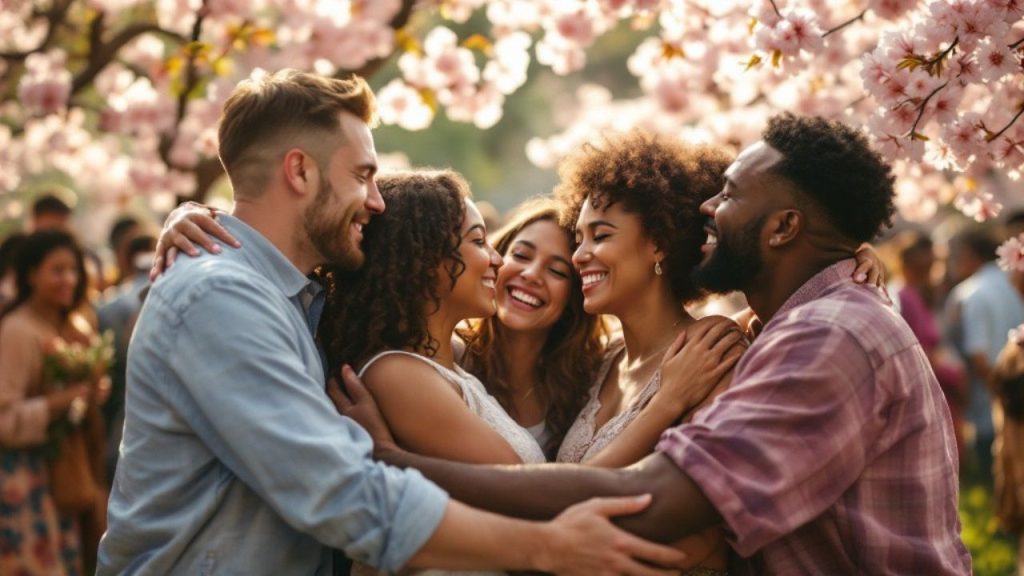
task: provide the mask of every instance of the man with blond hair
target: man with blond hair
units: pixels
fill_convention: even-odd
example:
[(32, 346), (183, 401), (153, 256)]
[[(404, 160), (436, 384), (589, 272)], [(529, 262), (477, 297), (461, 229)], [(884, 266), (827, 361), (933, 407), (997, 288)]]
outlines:
[(350, 557), (391, 572), (404, 567), (534, 569), (567, 574), (658, 574), (642, 561), (676, 562), (678, 553), (624, 533), (610, 523), (607, 516), (637, 512), (647, 504), (647, 498), (600, 500), (571, 509), (550, 523), (528, 522), (486, 513), (458, 503), (419, 474), (373, 462), (371, 438), (353, 421), (338, 416), (326, 395), (324, 371), (313, 335), (322, 307), (322, 288), (307, 277), (315, 268), (328, 262), (351, 268), (362, 265), (362, 226), (386, 208), (374, 182), (377, 161), (370, 129), (376, 119), (373, 93), (362, 79), (335, 80), (289, 69), (241, 83), (226, 103), (219, 129), (220, 157), (235, 193), (235, 208), (220, 221), (240, 243), (214, 259), (207, 254), (180, 262), (153, 284), (139, 318), (129, 352), (125, 428), (109, 509), (109, 529), (99, 548), (99, 574), (328, 574), (332, 571), (331, 546), (344, 550)]

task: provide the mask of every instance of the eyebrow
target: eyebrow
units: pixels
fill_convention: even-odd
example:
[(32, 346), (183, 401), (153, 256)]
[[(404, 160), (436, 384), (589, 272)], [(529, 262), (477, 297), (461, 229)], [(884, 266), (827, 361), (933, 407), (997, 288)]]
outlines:
[(464, 233), (463, 237), (468, 237), (473, 231), (478, 229), (486, 236), (486, 230), (483, 224), (476, 224), (471, 227)]
[[(532, 242), (525, 240), (518, 240), (513, 244), (520, 244), (524, 245), (533, 250), (536, 250), (536, 245)], [(556, 260), (562, 263), (571, 268), (571, 263), (566, 259), (560, 256), (556, 255), (552, 255), (552, 259)]]
[[(586, 227), (592, 231), (600, 226), (607, 226), (614, 229), (618, 230), (618, 227), (606, 220), (596, 220), (587, 224)], [(575, 232), (580, 234), (580, 229), (577, 225)]]

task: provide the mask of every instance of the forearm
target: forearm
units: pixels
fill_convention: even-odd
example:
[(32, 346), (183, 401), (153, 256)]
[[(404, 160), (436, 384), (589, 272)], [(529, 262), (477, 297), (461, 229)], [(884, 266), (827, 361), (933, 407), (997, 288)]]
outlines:
[(665, 456), (656, 452), (628, 470), (628, 474), (623, 483), (630, 489), (642, 488), (644, 492), (652, 495), (653, 501), (650, 507), (638, 514), (615, 519), (615, 523), (624, 529), (643, 538), (662, 543), (676, 542), (683, 537), (703, 530), (721, 522), (721, 517), (696, 483)]
[(455, 499), (474, 507), (509, 516), (530, 519), (550, 519), (571, 505), (598, 496), (621, 496), (641, 494), (643, 490), (632, 488), (622, 481), (626, 471), (591, 468), (574, 465), (550, 464), (527, 466), (493, 466), (464, 464), (422, 456), (399, 450), (393, 450), (377, 455), (381, 460), (395, 466), (415, 468), (447, 491)]
[(503, 467), (460, 464), (395, 450), (377, 455), (385, 462), (402, 467), (413, 467), (446, 490), (455, 499), (474, 507), (509, 516), (536, 520), (552, 518), (573, 504), (595, 497), (640, 495), (649, 493), (654, 498), (651, 506), (641, 514), (617, 519), (616, 523), (630, 532), (647, 539), (667, 543), (714, 525), (720, 521), (718, 514), (696, 484), (668, 459), (659, 453), (653, 454), (634, 466), (626, 469), (603, 469), (574, 465), (554, 464)]
[(410, 559), (408, 566), (414, 568), (432, 568), (452, 570), (479, 570), (488, 569), (521, 570), (543, 570), (547, 540), (545, 536), (548, 526), (542, 523), (518, 520), (475, 509), (452, 500), (446, 509), (441, 523), (423, 547)]
[(36, 397), (12, 402), (0, 407), (0, 447), (7, 448), (21, 448), (41, 444), (46, 441), (46, 431), (50, 420), (47, 403), (45, 397)]

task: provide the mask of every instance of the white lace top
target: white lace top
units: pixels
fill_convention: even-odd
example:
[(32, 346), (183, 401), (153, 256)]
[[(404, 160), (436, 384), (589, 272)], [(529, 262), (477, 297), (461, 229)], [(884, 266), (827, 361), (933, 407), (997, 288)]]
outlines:
[(460, 392), (470, 411), (485, 422), (506, 441), (525, 463), (538, 463), (545, 462), (544, 454), (534, 437), (507, 414), (495, 398), (488, 393), (480, 381), (457, 365), (452, 370), (422, 355), (404, 351), (391, 350), (383, 352), (370, 359), (359, 373), (361, 377), (371, 365), (382, 357), (390, 355), (406, 355), (427, 363), (448, 381), (455, 385)]
[(661, 371), (658, 370), (641, 392), (625, 410), (609, 419), (600, 429), (596, 429), (596, 417), (601, 407), (599, 393), (613, 364), (624, 349), (624, 342), (620, 340), (609, 346), (594, 383), (589, 392), (588, 400), (575, 421), (566, 434), (556, 458), (557, 462), (580, 463), (599, 453), (631, 423), (648, 403), (660, 387)]
[[(485, 422), (506, 441), (525, 463), (542, 463), (546, 460), (543, 452), (532, 435), (525, 429), (517, 424), (501, 407), (497, 400), (487, 393), (482, 383), (475, 377), (456, 365), (454, 371), (424, 356), (406, 351), (391, 350), (383, 352), (371, 358), (358, 373), (361, 378), (370, 366), (381, 358), (390, 355), (406, 355), (422, 361), (434, 368), (442, 377), (456, 386), (470, 411)], [(419, 571), (403, 571), (402, 574), (415, 574), (421, 576), (445, 576), (449, 575), (468, 576), (503, 576), (505, 572), (481, 572), (463, 571), (421, 570)], [(356, 563), (353, 567), (352, 576), (364, 576), (382, 574), (367, 565)]]

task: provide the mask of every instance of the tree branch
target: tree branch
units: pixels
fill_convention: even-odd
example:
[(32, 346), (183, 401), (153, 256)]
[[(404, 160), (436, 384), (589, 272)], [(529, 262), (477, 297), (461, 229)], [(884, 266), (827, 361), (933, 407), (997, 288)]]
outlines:
[(783, 17), (779, 9), (776, 4), (775, 0), (769, 0), (771, 5), (774, 10), (776, 14), (780, 19), (783, 18)]
[(1009, 123), (996, 133), (986, 137), (986, 142), (991, 142), (997, 139), (1005, 133), (1010, 127), (1014, 125), (1024, 112), (1024, 103), (1018, 106), (1018, 111), (1014, 117), (1009, 121)]
[[(372, 76), (383, 67), (394, 54), (393, 53), (385, 57), (372, 60), (355, 70), (339, 70), (334, 76), (341, 78), (357, 75), (366, 78)], [(393, 18), (389, 25), (394, 30), (398, 30), (404, 27), (408, 23), (417, 0), (402, 0), (402, 6)]]
[(179, 34), (162, 28), (155, 23), (138, 23), (126, 27), (119, 32), (106, 44), (91, 46), (88, 66), (74, 77), (72, 84), (72, 95), (76, 94), (89, 85), (103, 69), (113, 61), (119, 51), (126, 45), (139, 36), (148, 33), (156, 33), (178, 43), (184, 43), (188, 41)]
[(30, 54), (41, 52), (47, 49), (54, 38), (57, 30), (64, 22), (73, 0), (65, 0), (63, 1), (55, 1), (50, 10), (44, 13), (34, 13), (33, 18), (44, 16), (48, 21), (48, 26), (44, 38), (36, 48), (21, 52), (16, 52), (0, 53), (0, 58), (13, 61), (21, 61), (27, 58)]
[(947, 81), (936, 88), (923, 99), (918, 106), (918, 115), (907, 136), (912, 140), (919, 136), (917, 132), (917, 128), (924, 115), (928, 103), (934, 96), (948, 85), (949, 81)]
[(865, 9), (856, 16), (842, 23), (837, 26), (830, 29), (822, 34), (822, 38), (825, 38), (832, 34), (837, 32), (843, 29), (864, 18), (867, 12), (867, 9)]

